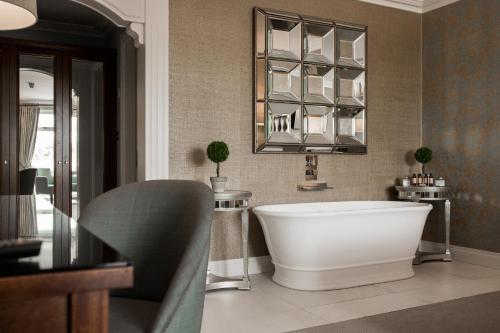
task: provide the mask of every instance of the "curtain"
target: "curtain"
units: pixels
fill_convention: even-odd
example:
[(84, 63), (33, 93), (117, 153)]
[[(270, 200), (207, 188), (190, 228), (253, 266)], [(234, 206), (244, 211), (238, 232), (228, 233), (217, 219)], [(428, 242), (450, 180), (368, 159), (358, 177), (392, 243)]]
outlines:
[(35, 195), (24, 195), (19, 197), (19, 214), (18, 219), (19, 223), (18, 232), (18, 236), (23, 238), (30, 237), (34, 237), (38, 236), (37, 220), (36, 211), (36, 202)]
[(28, 169), (31, 165), (34, 152), (35, 145), (37, 132), (40, 107), (36, 105), (21, 105), (19, 111), (19, 164), (20, 170)]
[[(31, 167), (31, 163), (33, 158), (36, 140), (40, 107), (36, 105), (21, 105), (19, 109), (19, 169), (23, 170)], [(35, 196), (20, 197), (19, 208), (19, 237), (33, 237), (38, 235), (36, 213), (36, 205)]]

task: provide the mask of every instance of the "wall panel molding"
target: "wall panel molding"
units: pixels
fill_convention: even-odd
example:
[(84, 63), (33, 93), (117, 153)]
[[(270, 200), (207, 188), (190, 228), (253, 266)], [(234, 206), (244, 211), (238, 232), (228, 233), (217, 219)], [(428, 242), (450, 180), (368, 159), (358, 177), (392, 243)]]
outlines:
[(70, 0), (79, 3), (88, 7), (98, 12), (109, 19), (114, 23), (119, 26), (125, 27), (131, 22), (145, 23), (145, 0)]
[(358, 0), (365, 2), (388, 7), (394, 8), (417, 13), (423, 13), (428, 12), (455, 2), (460, 0)]
[(144, 37), (145, 47), (145, 107), (146, 111), (145, 118), (145, 176), (146, 180), (157, 179), (165, 179), (169, 177), (169, 119), (168, 115), (169, 101), (169, 1), (165, 0), (149, 0), (146, 2), (145, 33)]

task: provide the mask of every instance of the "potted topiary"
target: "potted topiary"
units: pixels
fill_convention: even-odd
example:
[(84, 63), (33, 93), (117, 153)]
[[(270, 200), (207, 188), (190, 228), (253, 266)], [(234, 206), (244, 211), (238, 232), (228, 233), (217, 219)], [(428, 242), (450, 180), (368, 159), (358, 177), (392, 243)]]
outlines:
[(211, 185), (212, 183), (212, 188), (215, 193), (220, 193), (224, 192), (225, 188), (225, 184), (227, 179), (226, 177), (220, 177), (220, 163), (226, 161), (229, 155), (229, 150), (227, 144), (221, 141), (212, 141), (207, 147), (207, 157), (213, 162), (217, 164), (216, 172), (217, 176), (215, 177), (210, 177)]
[(432, 159), (432, 151), (430, 148), (426, 147), (422, 147), (418, 149), (417, 149), (415, 153), (415, 158), (418, 162), (422, 164), (422, 172), (424, 175), (425, 171), (425, 164), (430, 162)]

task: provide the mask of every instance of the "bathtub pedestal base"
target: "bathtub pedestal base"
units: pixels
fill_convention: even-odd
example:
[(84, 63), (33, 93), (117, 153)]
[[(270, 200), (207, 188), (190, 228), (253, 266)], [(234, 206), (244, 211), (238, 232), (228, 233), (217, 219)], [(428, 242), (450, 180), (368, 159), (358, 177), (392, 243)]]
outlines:
[(365, 285), (405, 279), (414, 276), (414, 272), (412, 268), (412, 258), (408, 258), (403, 260), (394, 262), (373, 264), (359, 266), (317, 271), (298, 270), (288, 268), (275, 264), (275, 272), (272, 279), (277, 283), (288, 288), (302, 290), (324, 290), (341, 289)]

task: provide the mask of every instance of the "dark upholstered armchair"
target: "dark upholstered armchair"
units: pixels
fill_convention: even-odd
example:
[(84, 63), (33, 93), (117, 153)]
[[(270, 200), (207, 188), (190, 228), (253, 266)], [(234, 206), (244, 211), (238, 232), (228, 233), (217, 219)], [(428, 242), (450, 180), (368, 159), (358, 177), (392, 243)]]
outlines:
[(131, 184), (110, 191), (98, 197), (87, 206), (79, 220), (80, 225), (106, 242), (131, 260), (134, 267), (134, 288), (113, 292), (110, 301), (110, 332), (152, 332), (187, 333), (200, 331), (204, 300), (211, 224), (213, 211), (213, 194), (209, 187), (204, 184), (192, 181), (168, 180), (157, 180)]

